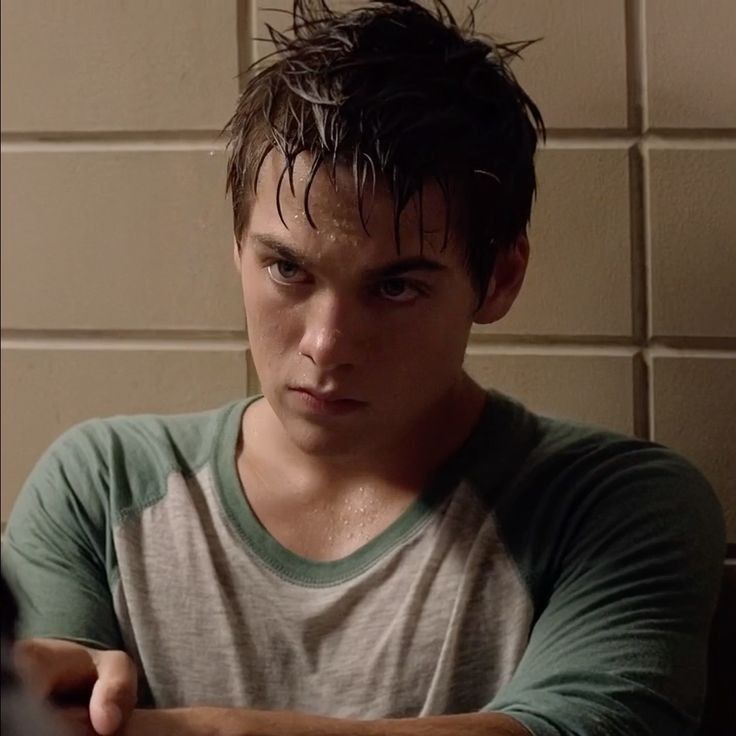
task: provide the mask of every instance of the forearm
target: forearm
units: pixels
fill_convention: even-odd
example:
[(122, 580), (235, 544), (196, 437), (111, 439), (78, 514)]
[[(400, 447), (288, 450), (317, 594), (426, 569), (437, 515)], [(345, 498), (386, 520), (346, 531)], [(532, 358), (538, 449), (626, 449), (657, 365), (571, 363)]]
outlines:
[(126, 736), (235, 736), (354, 736), (456, 736), (459, 732), (466, 736), (528, 736), (527, 730), (512, 718), (498, 713), (479, 713), (421, 718), (364, 720), (341, 719), (284, 711), (260, 711), (207, 707), (165, 710), (134, 711), (126, 731)]

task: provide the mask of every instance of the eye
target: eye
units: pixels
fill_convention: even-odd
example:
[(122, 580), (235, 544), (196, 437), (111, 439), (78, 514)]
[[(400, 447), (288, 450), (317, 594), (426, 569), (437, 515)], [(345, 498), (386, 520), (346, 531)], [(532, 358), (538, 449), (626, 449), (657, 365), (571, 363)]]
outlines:
[(378, 286), (378, 291), (381, 296), (391, 301), (402, 303), (407, 303), (413, 301), (424, 293), (419, 286), (401, 278), (394, 278), (381, 282)]
[(268, 265), (267, 270), (269, 275), (273, 281), (282, 284), (302, 283), (306, 281), (306, 274), (300, 266), (288, 260), (279, 260)]

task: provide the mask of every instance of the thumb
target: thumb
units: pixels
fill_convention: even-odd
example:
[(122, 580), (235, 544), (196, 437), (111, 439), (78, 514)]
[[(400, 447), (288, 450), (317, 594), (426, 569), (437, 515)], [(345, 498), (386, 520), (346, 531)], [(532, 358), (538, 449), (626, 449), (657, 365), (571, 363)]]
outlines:
[(97, 679), (92, 690), (89, 706), (90, 721), (95, 732), (101, 736), (109, 736), (119, 730), (130, 715), (136, 703), (137, 687), (137, 674), (133, 661), (122, 651), (98, 651), (93, 653), (93, 659), (97, 668)]
[(123, 726), (123, 713), (119, 706), (113, 702), (109, 701), (95, 704), (91, 701), (90, 705), (89, 714), (90, 721), (95, 732), (101, 736), (110, 736), (118, 731)]

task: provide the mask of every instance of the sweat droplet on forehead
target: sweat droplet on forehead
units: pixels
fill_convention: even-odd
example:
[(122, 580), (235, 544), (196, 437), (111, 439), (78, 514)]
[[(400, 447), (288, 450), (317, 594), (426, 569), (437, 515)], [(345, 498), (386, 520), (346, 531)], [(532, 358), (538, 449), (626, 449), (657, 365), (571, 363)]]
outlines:
[[(253, 232), (279, 232), (285, 225), (290, 237), (284, 239), (315, 258), (321, 247), (329, 249), (331, 256), (338, 259), (346, 248), (365, 254), (364, 262), (371, 260), (385, 262), (397, 255), (397, 244), (401, 256), (432, 254), (439, 257), (445, 250), (445, 208), (443, 195), (437, 186), (425, 186), (422, 193), (423, 209), (410, 202), (402, 210), (397, 234), (395, 203), (388, 187), (380, 183), (365, 196), (362, 218), (351, 170), (336, 168), (337, 187), (324, 168), (320, 168), (310, 183), (311, 158), (307, 155), (298, 157), (294, 171), (294, 190), (281, 178), (284, 160), (270, 154), (260, 172), (256, 199), (252, 210), (250, 224)], [(281, 217), (278, 212), (277, 190), (281, 207)], [(456, 251), (462, 256), (462, 249)]]

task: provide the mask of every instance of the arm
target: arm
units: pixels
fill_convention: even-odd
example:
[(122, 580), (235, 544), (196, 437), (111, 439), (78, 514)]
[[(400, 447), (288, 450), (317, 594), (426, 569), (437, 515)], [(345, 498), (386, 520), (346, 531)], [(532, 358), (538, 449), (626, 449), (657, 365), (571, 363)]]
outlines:
[[(21, 614), (19, 630), (20, 640), (14, 645), (14, 658), (19, 675), (27, 687), (39, 696), (66, 706), (71, 701), (88, 703), (87, 714), (98, 734), (114, 733), (136, 705), (137, 675), (135, 665), (124, 652), (111, 597), (109, 582), (114, 564), (114, 549), (109, 539), (110, 504), (107, 495), (107, 467), (83, 425), (62, 435), (45, 454), (33, 470), (14, 507), (3, 543), (2, 557), (3, 573), (18, 601)], [(63, 714), (70, 714), (73, 709), (62, 707)]]
[(529, 736), (529, 732), (515, 719), (499, 713), (479, 713), (419, 718), (372, 720), (368, 721), (338, 719), (300, 713), (276, 711), (256, 711), (204, 707), (153, 711), (137, 710), (133, 714), (123, 736), (282, 736), (286, 734), (290, 736), (458, 736)]
[(725, 549), (722, 511), (709, 485), (689, 463), (663, 448), (630, 443), (568, 458), (563, 472), (556, 471), (554, 483), (546, 492), (548, 499), (525, 499), (513, 508), (519, 519), (506, 519), (507, 527), (517, 523), (524, 533), (514, 553), (531, 575), (529, 582), (539, 611), (526, 650), (512, 678), (487, 707), (515, 716), (537, 736), (584, 734), (591, 736), (662, 736), (696, 734), (704, 697), (709, 626), (715, 606)]
[(2, 562), (3, 574), (17, 599), (20, 614), (18, 638), (66, 639), (97, 649), (123, 649), (114, 608), (110, 583), (115, 577), (116, 562), (111, 523), (112, 510), (109, 495), (109, 466), (93, 435), (90, 422), (68, 431), (52, 444), (32, 471), (14, 505), (2, 544)]

